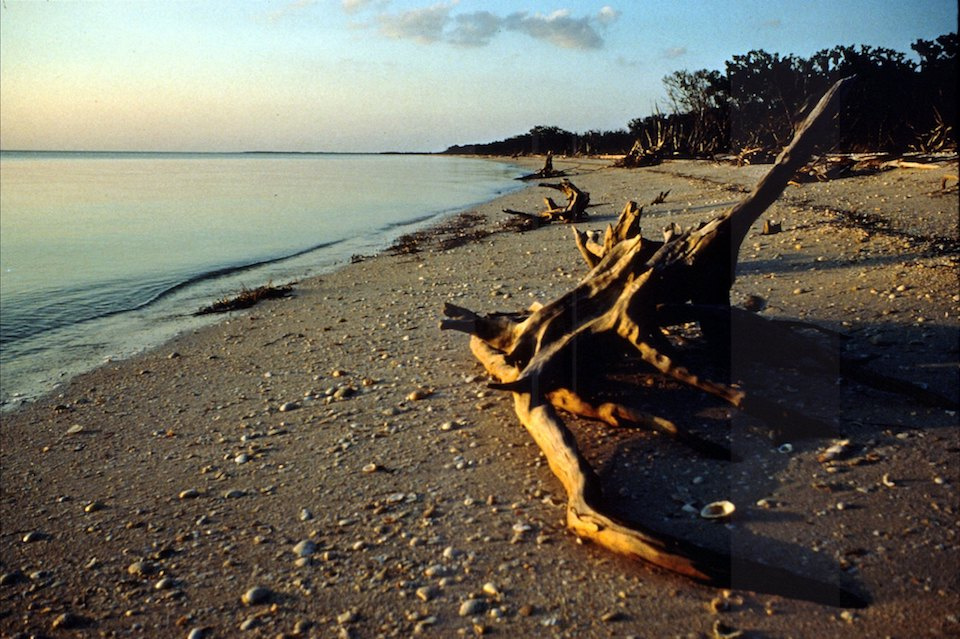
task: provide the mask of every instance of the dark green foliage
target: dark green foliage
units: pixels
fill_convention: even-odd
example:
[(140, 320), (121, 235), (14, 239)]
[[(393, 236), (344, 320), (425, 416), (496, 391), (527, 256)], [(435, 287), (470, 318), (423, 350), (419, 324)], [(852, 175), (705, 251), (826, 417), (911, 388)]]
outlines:
[(760, 149), (774, 153), (790, 141), (795, 124), (802, 119), (810, 105), (841, 77), (856, 75), (860, 80), (841, 111), (832, 150), (840, 152), (871, 151), (905, 152), (956, 149), (958, 36), (953, 33), (940, 36), (935, 41), (917, 40), (912, 46), (919, 63), (895, 50), (866, 46), (840, 46), (819, 51), (807, 58), (758, 50), (735, 56), (725, 64), (725, 70), (676, 71), (663, 79), (673, 112), (667, 115), (660, 113), (629, 121), (628, 131), (572, 133), (556, 127), (536, 126), (527, 134), (488, 144), (450, 147), (447, 153), (481, 153), (511, 155), (552, 152), (556, 154), (589, 153), (626, 153), (637, 140), (644, 149), (659, 148), (663, 154), (705, 158), (720, 153)]

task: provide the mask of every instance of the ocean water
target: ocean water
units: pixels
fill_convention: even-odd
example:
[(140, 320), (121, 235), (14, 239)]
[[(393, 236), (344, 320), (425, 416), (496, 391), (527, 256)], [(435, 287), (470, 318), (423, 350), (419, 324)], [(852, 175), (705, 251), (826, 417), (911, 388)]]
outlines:
[(127, 357), (217, 317), (194, 317), (192, 312), (218, 298), (271, 281), (278, 284), (329, 271), (348, 262), (353, 254), (372, 254), (386, 248), (393, 239), (444, 216), (517, 188), (518, 168), (490, 161), (441, 156), (318, 154), (155, 154), (0, 152), (0, 402), (7, 407), (53, 389), (67, 378), (111, 359)]

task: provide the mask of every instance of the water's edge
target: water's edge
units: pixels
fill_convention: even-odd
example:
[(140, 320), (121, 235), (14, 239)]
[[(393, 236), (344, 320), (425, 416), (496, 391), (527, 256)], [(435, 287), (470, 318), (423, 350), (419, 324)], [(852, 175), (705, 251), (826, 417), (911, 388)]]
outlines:
[[(327, 242), (286, 255), (197, 273), (166, 287), (148, 301), (133, 308), (114, 311), (44, 334), (43, 338), (63, 341), (63, 350), (74, 348), (78, 339), (87, 347), (103, 342), (105, 347), (93, 356), (64, 363), (54, 349), (32, 361), (28, 370), (19, 370), (15, 362), (3, 364), (0, 382), (0, 412), (8, 412), (49, 397), (78, 376), (114, 362), (123, 361), (164, 346), (187, 333), (231, 319), (232, 314), (196, 316), (195, 311), (217, 298), (231, 295), (242, 289), (270, 284), (279, 285), (308, 281), (350, 266), (353, 256), (379, 256), (402, 235), (434, 226), (458, 214), (529, 186), (518, 181), (490, 193), (483, 199), (450, 209), (433, 212), (371, 230), (370, 235)], [(524, 171), (513, 163), (495, 158), (485, 158), (504, 165), (519, 175)], [(31, 344), (17, 344), (28, 352)], [(125, 336), (123, 340), (115, 339), (120, 333)], [(107, 335), (113, 343), (107, 344)]]

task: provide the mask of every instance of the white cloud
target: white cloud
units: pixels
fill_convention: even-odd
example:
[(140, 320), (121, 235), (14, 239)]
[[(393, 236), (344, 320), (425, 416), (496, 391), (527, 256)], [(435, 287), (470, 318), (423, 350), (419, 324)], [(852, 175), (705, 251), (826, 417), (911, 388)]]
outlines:
[(396, 14), (381, 13), (378, 17), (381, 33), (391, 38), (404, 39), (411, 39), (424, 43), (438, 42), (444, 38), (444, 31), (450, 19), (450, 11), (454, 5), (441, 3), (425, 8), (411, 10)]
[(617, 20), (622, 13), (607, 5), (600, 9), (597, 16), (597, 20), (600, 24), (605, 26), (611, 24)]
[(501, 18), (487, 11), (480, 11), (471, 13), (456, 15), (454, 27), (447, 37), (448, 41), (454, 44), (462, 46), (483, 46), (488, 44), (493, 37), (501, 30), (502, 22)]
[(571, 18), (568, 10), (558, 10), (547, 16), (537, 14), (530, 16), (523, 12), (511, 14), (503, 20), (504, 28), (524, 33), (536, 39), (544, 40), (562, 48), (577, 49), (594, 49), (602, 47), (603, 40), (591, 23), (591, 18)]
[(687, 54), (688, 50), (686, 46), (679, 46), (675, 47), (671, 47), (663, 51), (663, 55), (665, 58), (672, 59), (681, 57)]
[[(381, 12), (377, 14), (376, 21), (382, 34), (395, 39), (411, 39), (424, 44), (443, 42), (460, 46), (478, 47), (487, 45), (501, 31), (519, 32), (562, 48), (584, 50), (601, 48), (604, 44), (600, 31), (619, 18), (620, 12), (609, 6), (604, 6), (594, 16), (574, 17), (569, 9), (558, 9), (548, 14), (517, 12), (502, 17), (486, 10), (457, 14), (452, 13), (459, 0), (441, 4), (395, 13)], [(384, 0), (341, 0), (345, 11), (353, 12), (379, 4)]]

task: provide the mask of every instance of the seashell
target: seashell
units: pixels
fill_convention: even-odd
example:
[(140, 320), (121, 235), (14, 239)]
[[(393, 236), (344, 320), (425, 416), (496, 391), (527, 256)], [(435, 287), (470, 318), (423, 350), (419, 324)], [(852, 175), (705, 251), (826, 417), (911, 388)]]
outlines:
[(793, 445), (789, 443), (782, 443), (777, 449), (778, 453), (787, 454), (792, 453), (794, 449)]
[(723, 500), (708, 504), (701, 509), (700, 514), (701, 517), (707, 519), (722, 519), (727, 518), (732, 515), (735, 510), (735, 505), (729, 501)]
[(827, 448), (817, 456), (817, 460), (821, 463), (823, 463), (837, 459), (843, 456), (847, 453), (851, 443), (849, 439), (842, 440), (839, 440)]

